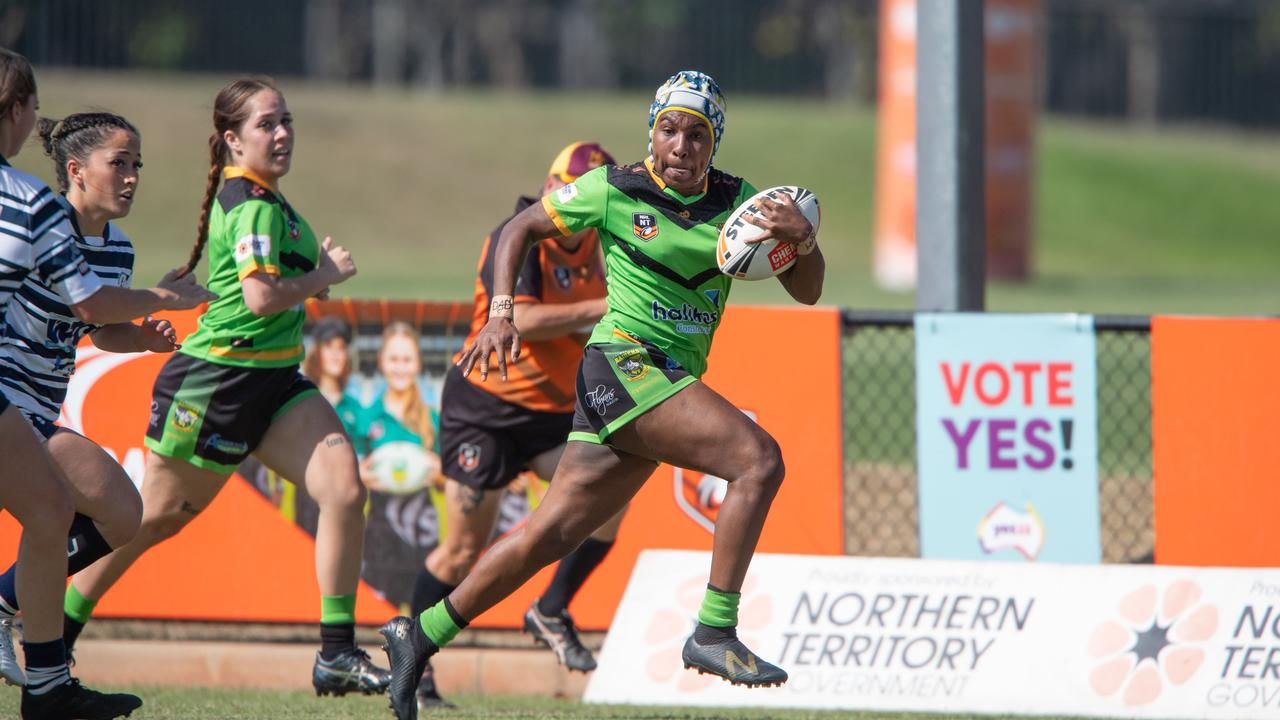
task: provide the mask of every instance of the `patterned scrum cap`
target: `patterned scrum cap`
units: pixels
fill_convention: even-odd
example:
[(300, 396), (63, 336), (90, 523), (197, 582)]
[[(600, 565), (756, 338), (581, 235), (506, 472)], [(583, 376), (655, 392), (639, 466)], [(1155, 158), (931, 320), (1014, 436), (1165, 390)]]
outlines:
[(713, 159), (724, 133), (725, 101), (719, 87), (713, 78), (699, 71), (682, 70), (669, 78), (658, 88), (649, 110), (649, 152), (651, 157), (653, 131), (661, 115), (670, 110), (689, 112), (702, 118), (709, 124), (713, 138)]
[(548, 176), (555, 176), (566, 184), (573, 182), (580, 176), (590, 170), (602, 165), (611, 165), (616, 164), (614, 158), (600, 144), (589, 142), (575, 142), (565, 147), (554, 160), (548, 172)]

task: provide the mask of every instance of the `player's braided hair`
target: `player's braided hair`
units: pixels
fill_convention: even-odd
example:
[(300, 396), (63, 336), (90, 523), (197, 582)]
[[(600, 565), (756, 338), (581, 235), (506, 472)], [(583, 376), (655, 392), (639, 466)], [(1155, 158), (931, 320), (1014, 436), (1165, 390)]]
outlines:
[(257, 76), (238, 79), (224, 86), (216, 97), (213, 112), (214, 133), (209, 137), (210, 164), (205, 193), (199, 217), (196, 242), (181, 275), (192, 273), (201, 259), (208, 237), (209, 213), (216, 195), (222, 172), (230, 160), (230, 150), (223, 137), (227, 131), (238, 133), (249, 115), (248, 103), (252, 97), (262, 90), (279, 91), (271, 78)]
[(7, 115), (15, 104), (25, 104), (32, 95), (36, 94), (37, 88), (32, 67), (25, 56), (4, 48), (0, 48), (0, 117)]
[(126, 119), (116, 114), (105, 112), (74, 113), (61, 120), (40, 118), (37, 131), (42, 140), (45, 153), (54, 160), (58, 188), (64, 193), (69, 190), (69, 180), (67, 170), (67, 159), (74, 159), (83, 164), (87, 162), (89, 154), (104, 144), (114, 130), (124, 130), (140, 138), (138, 130)]

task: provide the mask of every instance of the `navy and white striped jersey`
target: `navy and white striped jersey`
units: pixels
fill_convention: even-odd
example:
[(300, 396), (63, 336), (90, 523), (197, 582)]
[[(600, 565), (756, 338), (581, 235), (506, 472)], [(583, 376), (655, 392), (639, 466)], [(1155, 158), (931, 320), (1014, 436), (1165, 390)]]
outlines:
[(0, 309), (6, 305), (10, 297), (31, 273), (44, 282), (68, 304), (83, 302), (102, 286), (85, 263), (72, 237), (74, 232), (64, 208), (56, 200), (55, 194), (42, 181), (13, 167), (0, 155)]
[[(26, 415), (52, 423), (57, 418), (66, 395), (68, 381), (75, 369), (76, 346), (85, 335), (101, 327), (83, 322), (76, 317), (51, 283), (32, 274), (27, 276), (3, 310), (3, 331), (0, 335), (0, 391)], [(57, 196), (53, 203), (63, 208), (70, 220), (74, 241), (81, 256), (101, 284), (125, 287), (130, 286), (134, 262), (134, 247), (124, 234), (108, 223), (102, 237), (82, 236), (74, 221), (75, 213), (65, 198)]]

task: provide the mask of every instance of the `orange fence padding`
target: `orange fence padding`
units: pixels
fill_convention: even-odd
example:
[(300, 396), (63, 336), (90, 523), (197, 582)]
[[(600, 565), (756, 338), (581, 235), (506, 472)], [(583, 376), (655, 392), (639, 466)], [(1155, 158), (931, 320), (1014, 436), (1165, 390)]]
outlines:
[(1280, 501), (1280, 328), (1280, 320), (1157, 317), (1152, 319), (1151, 346), (1156, 561), (1164, 565), (1277, 567), (1280, 563), (1280, 523), (1276, 519)]

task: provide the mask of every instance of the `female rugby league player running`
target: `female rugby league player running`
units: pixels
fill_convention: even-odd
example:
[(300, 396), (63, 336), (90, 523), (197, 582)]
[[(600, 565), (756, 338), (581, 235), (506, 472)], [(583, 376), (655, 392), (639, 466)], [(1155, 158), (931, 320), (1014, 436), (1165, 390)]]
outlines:
[[(785, 475), (781, 451), (772, 437), (700, 380), (732, 280), (718, 270), (715, 255), (719, 223), (756, 191), (748, 182), (710, 167), (724, 133), (724, 100), (715, 82), (703, 73), (682, 70), (659, 87), (649, 111), (650, 157), (638, 164), (594, 169), (515, 216), (502, 231), (496, 252), (494, 287), (488, 322), (459, 360), (464, 374), (478, 366), (482, 380), (489, 375), (491, 353), (505, 381), (507, 357), (519, 358), (520, 338), (512, 319), (515, 277), (531, 241), (598, 228), (607, 266), (608, 311), (595, 328), (579, 365), (573, 429), (545, 499), (522, 528), (494, 546), (454, 592), (415, 618), (396, 617), (381, 628), (392, 667), (391, 705), (400, 719), (416, 718), (415, 689), (426, 662), (470, 621), (524, 583), (544, 566), (566, 555), (627, 503), (661, 462), (729, 479), (715, 530), (709, 583), (694, 632), (683, 648), (684, 665), (748, 686), (776, 685), (788, 679), (785, 671), (756, 657), (735, 635), (740, 590), (771, 503)], [(778, 278), (799, 303), (817, 303), (826, 267), (811, 226), (792, 202), (762, 202), (761, 236), (796, 245), (799, 260)]]
[[(47, 283), (29, 275), (3, 311), (4, 332), (0, 340), (0, 389), (19, 410), (46, 444), (46, 449), (69, 484), (75, 508), (68, 545), (68, 573), (75, 573), (133, 538), (138, 526), (143, 503), (126, 472), (92, 440), (56, 424), (75, 365), (77, 345), (87, 334), (98, 348), (111, 352), (172, 352), (176, 347), (176, 333), (168, 321), (148, 319), (141, 324), (123, 323), (100, 325), (81, 321)], [(73, 114), (60, 121), (40, 119), (39, 132), (47, 154), (53, 159), (60, 197), (56, 198), (70, 218), (78, 250), (100, 281), (118, 287), (130, 286), (135, 256), (131, 242), (111, 221), (128, 216), (139, 188), (142, 144), (136, 128), (123, 117), (103, 111)], [(0, 575), (0, 677), (23, 686), (27, 680), (14, 655), (11, 634), (14, 617), (21, 607), (16, 591), (16, 564)], [(69, 601), (69, 616), (64, 621), (64, 641), (71, 644), (79, 624)]]
[(390, 676), (354, 644), (355, 597), (363, 548), (365, 490), (359, 479), (355, 454), (335, 410), (298, 370), (303, 356), (301, 303), (356, 274), (350, 254), (327, 238), (322, 243), (280, 192), (279, 182), (290, 170), (294, 145), (293, 119), (283, 96), (268, 79), (246, 77), (223, 86), (214, 103), (209, 172), (196, 243), (185, 270), (191, 273), (209, 245), (209, 285), (221, 295), (200, 319), (198, 328), (162, 368), (153, 388), (153, 410), (145, 443), (151, 451), (142, 488), (143, 520), (134, 540), (73, 577), (74, 591), (89, 602), (96, 602), (147, 549), (179, 532), (212, 502), (236, 467), (251, 453), (278, 474), (304, 486), (320, 508), (316, 542), (316, 573), (321, 596), (321, 647), (312, 672), (316, 694), (384, 691)]
[[(13, 578), (13, 601), (20, 599), (25, 609), (25, 676), (20, 715), (28, 720), (113, 717), (135, 710), (142, 702), (134, 695), (98, 693), (83, 687), (69, 673), (63, 636), (61, 602), (68, 565), (68, 529), (73, 527), (73, 492), (17, 408), (0, 393), (0, 457), (5, 460), (0, 486), (0, 507), (9, 510), (24, 528)], [(0, 313), (31, 278), (37, 280), (75, 320), (95, 324), (121, 323), (163, 309), (189, 309), (215, 297), (189, 279), (172, 272), (157, 288), (135, 290), (105, 284), (92, 272), (80, 252), (65, 206), (37, 179), (12, 167), (6, 158), (17, 155), (35, 125), (38, 101), (34, 72), (24, 56), (0, 48)]]

